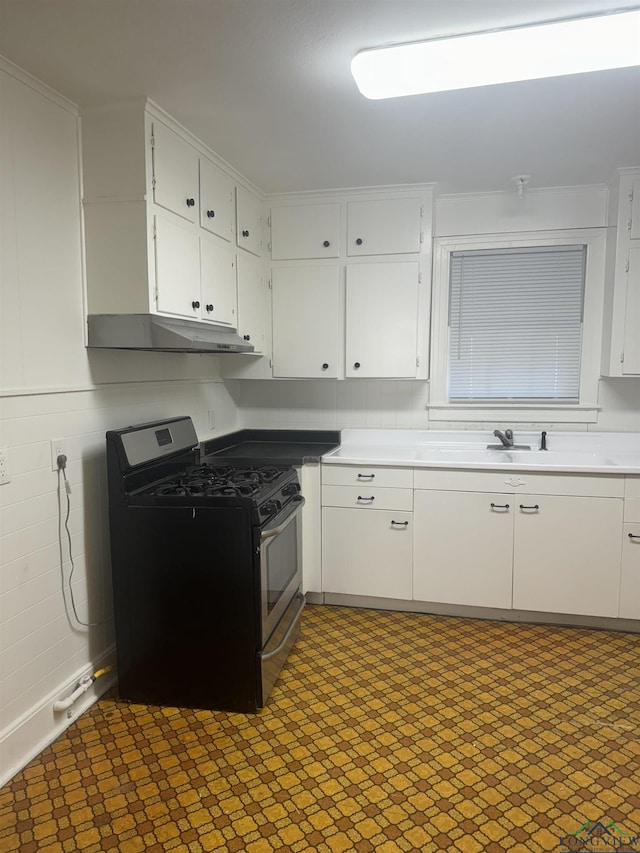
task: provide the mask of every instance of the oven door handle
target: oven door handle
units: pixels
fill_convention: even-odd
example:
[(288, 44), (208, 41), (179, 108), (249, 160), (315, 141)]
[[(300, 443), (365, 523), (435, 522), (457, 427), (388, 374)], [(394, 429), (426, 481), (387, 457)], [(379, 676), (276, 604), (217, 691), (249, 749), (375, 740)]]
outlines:
[(303, 496), (299, 496), (296, 501), (296, 509), (279, 525), (273, 528), (263, 530), (260, 535), (261, 541), (274, 537), (280, 534), (284, 529), (293, 519), (305, 504), (305, 499)]
[(261, 662), (265, 662), (279, 654), (286, 644), (293, 631), (296, 627), (299, 621), (306, 602), (304, 594), (298, 593), (301, 603), (292, 621), (283, 638), (276, 648), (266, 654), (260, 653)]

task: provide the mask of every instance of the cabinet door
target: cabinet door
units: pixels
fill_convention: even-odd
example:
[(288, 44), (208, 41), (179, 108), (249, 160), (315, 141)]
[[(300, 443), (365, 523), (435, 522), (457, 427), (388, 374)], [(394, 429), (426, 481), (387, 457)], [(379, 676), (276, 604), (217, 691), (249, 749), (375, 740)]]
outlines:
[(264, 279), (260, 260), (252, 255), (238, 252), (237, 259), (238, 326), (238, 334), (252, 344), (256, 353), (264, 353), (266, 344), (266, 332), (268, 313), (268, 292)]
[(200, 266), (198, 233), (192, 226), (176, 217), (166, 216), (154, 216), (155, 226), (155, 263), (157, 306), (158, 312), (196, 318), (200, 318)]
[(618, 615), (620, 586), (621, 538), (623, 511), (623, 500), (611, 498), (517, 495), (516, 503), (514, 554), (513, 607), (517, 609), (572, 614), (614, 617)]
[(276, 207), (271, 209), (271, 259), (301, 259), (334, 258), (339, 256), (340, 203)]
[(174, 132), (158, 121), (152, 124), (153, 142), (152, 156), (153, 170), (153, 200), (157, 204), (192, 222), (196, 222), (198, 215), (198, 152)]
[(201, 275), (201, 303), (200, 312), (202, 319), (235, 327), (237, 323), (237, 301), (235, 255), (230, 244), (213, 235), (201, 234), (200, 241)]
[(623, 618), (640, 619), (640, 523), (630, 523), (624, 525), (622, 547), (622, 559), (619, 616)]
[(420, 252), (421, 238), (421, 211), (422, 203), (420, 199), (388, 199), (377, 201), (349, 202), (347, 208), (347, 252), (348, 256), (365, 255), (416, 253)]
[(283, 378), (311, 378), (338, 377), (338, 314), (339, 266), (326, 266), (287, 267), (272, 270), (273, 376)]
[(262, 227), (261, 206), (259, 199), (239, 185), (236, 189), (236, 241), (237, 246), (259, 256), (262, 248), (262, 236), (261, 231)]
[(322, 515), (322, 580), (323, 592), (327, 592), (408, 600), (412, 598), (411, 566), (412, 562), (412, 513), (402, 512), (324, 507)]
[(419, 268), (418, 262), (394, 263), (352, 264), (347, 266), (346, 289), (346, 377), (412, 378), (416, 376)]
[[(624, 354), (624, 360), (622, 364), (622, 375), (640, 375), (640, 246), (630, 248), (628, 255), (628, 265), (626, 287), (626, 303), (623, 350)], [(637, 192), (640, 196), (640, 186)]]
[(232, 241), (234, 233), (234, 193), (235, 185), (231, 178), (210, 161), (204, 158), (200, 158), (200, 226), (228, 241)]
[(636, 239), (640, 240), (640, 176), (638, 176), (631, 181), (631, 213), (629, 227), (629, 238)]
[(487, 607), (510, 608), (512, 603), (512, 563), (514, 500), (513, 495), (417, 490), (414, 496), (414, 565), (413, 593), (416, 600)]

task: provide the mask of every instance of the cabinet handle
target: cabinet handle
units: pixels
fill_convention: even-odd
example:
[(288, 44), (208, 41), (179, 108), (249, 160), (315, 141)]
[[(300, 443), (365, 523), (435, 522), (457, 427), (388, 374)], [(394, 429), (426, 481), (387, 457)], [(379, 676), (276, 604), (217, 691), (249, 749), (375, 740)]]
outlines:
[(328, 248), (330, 245), (330, 241), (326, 240), (323, 242), (323, 246), (326, 248)]
[(360, 474), (360, 473), (357, 475), (357, 479), (362, 480), (372, 480), (375, 478), (375, 474)]
[(206, 214), (208, 218), (214, 218), (215, 216), (215, 211), (211, 209), (207, 210)]
[(194, 310), (200, 308), (200, 302), (198, 301), (192, 301), (192, 307)]
[(394, 521), (396, 520), (391, 520), (391, 525), (393, 526), (404, 527), (408, 527), (408, 521), (400, 522)]
[(361, 244), (362, 246), (363, 241), (361, 238), (357, 238), (355, 241), (356, 245), (360, 246)]
[(250, 341), (250, 336), (249, 334), (245, 334), (243, 337), (244, 340), (249, 341)]
[(246, 238), (247, 237), (249, 237), (249, 231), (247, 230), (242, 230), (242, 236)]
[(195, 199), (193, 198), (188, 198), (187, 197), (186, 202), (187, 207), (194, 207), (195, 205)]
[(204, 307), (206, 307), (207, 312), (209, 312), (213, 311), (214, 306), (212, 304), (208, 304)]
[(357, 499), (358, 502), (371, 502), (375, 501), (373, 496), (370, 497), (366, 497), (358, 496)]
[(510, 504), (500, 505), (491, 502), (490, 507), (493, 509), (509, 509)]
[(520, 510), (539, 510), (539, 505), (535, 504), (537, 505), (519, 505)]
[(359, 369), (361, 365), (360, 366), (360, 362), (355, 362), (354, 365), (354, 369)]
[(640, 534), (635, 534), (629, 533), (628, 536), (631, 540), (636, 539), (640, 540)]
[(324, 370), (328, 369), (329, 365), (329, 364), (325, 362), (325, 363), (322, 364), (322, 369)]

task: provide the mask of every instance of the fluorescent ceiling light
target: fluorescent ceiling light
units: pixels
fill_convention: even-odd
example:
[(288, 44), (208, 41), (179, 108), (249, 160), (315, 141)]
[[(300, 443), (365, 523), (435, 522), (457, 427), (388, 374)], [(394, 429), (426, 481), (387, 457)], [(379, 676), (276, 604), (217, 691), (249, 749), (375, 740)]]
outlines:
[(450, 37), (361, 51), (352, 59), (351, 70), (359, 89), (366, 98), (378, 99), (519, 81), (640, 65), (640, 9), (603, 15)]

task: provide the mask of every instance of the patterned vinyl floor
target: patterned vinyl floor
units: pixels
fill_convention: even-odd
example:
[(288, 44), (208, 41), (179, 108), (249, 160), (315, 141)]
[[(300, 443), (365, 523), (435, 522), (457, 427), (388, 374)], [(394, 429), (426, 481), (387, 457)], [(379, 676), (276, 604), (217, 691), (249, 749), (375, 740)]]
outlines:
[(66, 851), (141, 853), (204, 851), (301, 851), (394, 853), (398, 851), (453, 851), (493, 853), (580, 850), (640, 850), (640, 769), (640, 635), (492, 622), (321, 606), (305, 609), (302, 633), (265, 710), (254, 716), (124, 704), (113, 695), (103, 698), (0, 792), (0, 852), (59, 853)]

